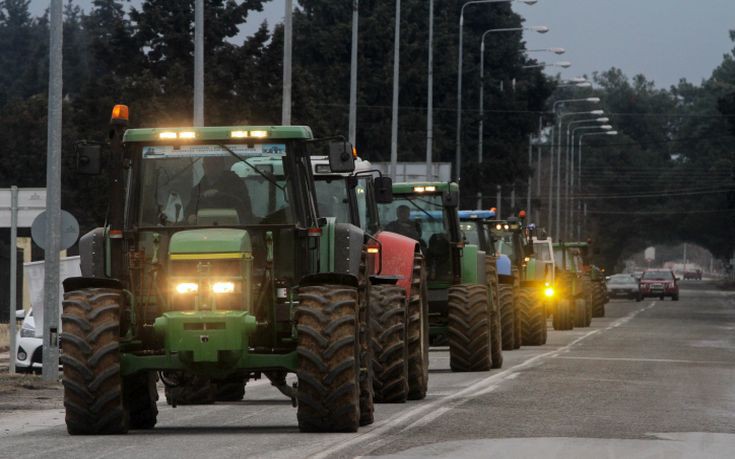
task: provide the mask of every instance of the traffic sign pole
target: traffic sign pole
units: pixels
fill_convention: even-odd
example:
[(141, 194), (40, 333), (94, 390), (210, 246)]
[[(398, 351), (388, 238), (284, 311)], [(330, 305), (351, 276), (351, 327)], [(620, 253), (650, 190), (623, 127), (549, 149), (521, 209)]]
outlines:
[(16, 371), (15, 365), (16, 357), (16, 327), (17, 293), (16, 289), (17, 277), (17, 228), (18, 206), (18, 188), (15, 186), (11, 186), (11, 225), (10, 248), (10, 284), (9, 289), (10, 293), (9, 304), (9, 331), (10, 335), (9, 366), (9, 373), (13, 375)]

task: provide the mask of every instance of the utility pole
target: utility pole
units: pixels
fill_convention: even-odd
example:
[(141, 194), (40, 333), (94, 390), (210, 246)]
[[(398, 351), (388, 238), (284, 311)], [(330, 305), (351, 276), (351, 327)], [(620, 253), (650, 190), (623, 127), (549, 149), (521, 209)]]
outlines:
[(285, 0), (285, 7), (284, 32), (283, 80), (282, 113), (282, 125), (290, 125), (291, 121), (292, 71), (292, 43), (293, 39), (292, 35), (293, 29), (292, 21), (293, 13), (293, 0)]
[(396, 0), (395, 7), (396, 5), (395, 17), (394, 40), (393, 71), (393, 90), (392, 113), (391, 140), (391, 177), (395, 181), (397, 173), (398, 113), (399, 85), (400, 49), (400, 18), (401, 0)]
[(502, 189), (501, 185), (497, 185), (496, 188), (496, 216), (498, 220), (502, 219)]
[(194, 120), (193, 124), (196, 128), (204, 125), (204, 35), (204, 0), (196, 0), (195, 5), (195, 21), (194, 30), (195, 34), (194, 59)]
[(350, 97), (348, 139), (353, 146), (356, 146), (356, 129), (357, 119), (356, 115), (357, 81), (358, 47), (359, 6), (359, 0), (353, 0), (352, 34), (351, 53), (350, 93)]
[(44, 277), (43, 363), (42, 373), (44, 381), (58, 381), (58, 326), (60, 297), (59, 293), (60, 277), (61, 219), (61, 145), (62, 123), (62, 65), (63, 31), (62, 0), (51, 0), (49, 20), (50, 26), (49, 53), (49, 76), (47, 146), (47, 214), (46, 237), (47, 245), (44, 255), (45, 262)]
[(10, 345), (9, 374), (15, 374), (16, 370), (15, 364), (16, 356), (16, 331), (17, 319), (16, 321), (17, 301), (17, 229), (18, 207), (18, 190), (17, 186), (11, 186), (11, 224), (10, 247), (10, 286), (9, 284), (10, 298), (9, 325)]
[(529, 134), (528, 160), (528, 165), (529, 169), (528, 176), (527, 195), (526, 204), (526, 215), (527, 221), (531, 222), (531, 203), (532, 183), (532, 179), (531, 170), (532, 166), (533, 146), (533, 135)]
[(429, 0), (429, 23), (428, 50), (427, 99), (427, 126), (426, 149), (426, 179), (432, 181), (433, 141), (433, 44), (434, 10), (434, 0)]

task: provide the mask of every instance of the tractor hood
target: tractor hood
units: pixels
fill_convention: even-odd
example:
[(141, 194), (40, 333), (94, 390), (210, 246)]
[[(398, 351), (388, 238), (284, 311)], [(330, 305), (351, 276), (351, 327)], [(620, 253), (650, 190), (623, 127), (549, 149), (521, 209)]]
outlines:
[(252, 246), (250, 236), (246, 230), (226, 228), (204, 228), (200, 229), (185, 230), (175, 233), (171, 238), (169, 246), (169, 253), (173, 259), (177, 255), (182, 255), (186, 254), (199, 255), (207, 255), (207, 259), (212, 255), (230, 253), (248, 254), (252, 252)]

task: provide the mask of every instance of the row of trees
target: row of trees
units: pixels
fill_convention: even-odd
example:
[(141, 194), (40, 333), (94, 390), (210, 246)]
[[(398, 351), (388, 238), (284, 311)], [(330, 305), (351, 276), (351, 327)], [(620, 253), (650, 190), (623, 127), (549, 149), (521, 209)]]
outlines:
[[(735, 65), (730, 55), (701, 86), (685, 82), (664, 91), (641, 75), (630, 79), (615, 69), (594, 76), (598, 89), (584, 93), (569, 88), (554, 90), (555, 82), (536, 69), (522, 69), (533, 62), (525, 52), (521, 34), (490, 34), (486, 54), (484, 164), (477, 166), (477, 143), (480, 35), (489, 28), (519, 27), (523, 20), (506, 4), (470, 6), (465, 19), (463, 142), (465, 154), (462, 187), (464, 205), (473, 205), (478, 190), (492, 203), (496, 185), (515, 184), (520, 198), (528, 172), (527, 155), (528, 136), (538, 128), (538, 120), (552, 124), (548, 109), (553, 100), (598, 94), (622, 135), (611, 139), (591, 138), (585, 152), (583, 195), (590, 214), (590, 235), (601, 243), (604, 263), (610, 266), (626, 254), (650, 243), (683, 240), (699, 243), (724, 258), (734, 250), (728, 234), (732, 222), (733, 196), (711, 189), (732, 186), (735, 116)], [(104, 140), (110, 107), (116, 102), (130, 105), (132, 126), (190, 125), (192, 116), (193, 0), (145, 0), (136, 8), (121, 0), (95, 0), (89, 11), (82, 11), (69, 0), (65, 7), (64, 48), (63, 204), (87, 228), (100, 224), (106, 215), (105, 179), (81, 180), (71, 172), (76, 139)], [(239, 37), (239, 29), (266, 0), (207, 0), (205, 18), (205, 118), (208, 125), (280, 123), (283, 27), (264, 24), (250, 37)], [(28, 0), (0, 0), (0, 145), (7, 157), (0, 165), (0, 186), (43, 186), (45, 178), (48, 17), (31, 17)], [(347, 133), (352, 2), (301, 0), (294, 18), (293, 123), (310, 125), (318, 137)], [(389, 159), (394, 2), (361, 0), (360, 9), (357, 146), (362, 156), (374, 162)], [(419, 0), (402, 1), (399, 133), (399, 161), (423, 161), (425, 153), (426, 117), (428, 4)], [(434, 161), (454, 161), (458, 4), (450, 0), (435, 0), (434, 103)], [(533, 207), (544, 208), (544, 199), (536, 199)]]

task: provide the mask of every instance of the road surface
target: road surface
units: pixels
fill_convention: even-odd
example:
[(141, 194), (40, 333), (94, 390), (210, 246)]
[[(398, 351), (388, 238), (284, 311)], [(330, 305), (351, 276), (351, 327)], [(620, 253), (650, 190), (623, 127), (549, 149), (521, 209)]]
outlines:
[(125, 436), (97, 437), (71, 437), (66, 434), (61, 409), (0, 413), (0, 457), (129, 457), (138, 458), (165, 457), (340, 457), (375, 456), (396, 458), (443, 457), (463, 458), (510, 457), (735, 457), (735, 293), (718, 291), (711, 283), (684, 282), (680, 301), (614, 301), (607, 305), (607, 317), (593, 320), (592, 327), (565, 332), (550, 331), (548, 345), (506, 352), (504, 369), (483, 373), (450, 373), (447, 348), (432, 349), (429, 397), (424, 401), (398, 405), (377, 405), (376, 423), (353, 434), (300, 434), (297, 429), (295, 408), (266, 383), (249, 384), (244, 402), (172, 409), (159, 401), (159, 423), (153, 431), (134, 431)]

